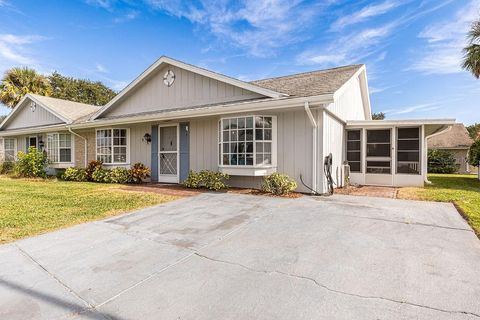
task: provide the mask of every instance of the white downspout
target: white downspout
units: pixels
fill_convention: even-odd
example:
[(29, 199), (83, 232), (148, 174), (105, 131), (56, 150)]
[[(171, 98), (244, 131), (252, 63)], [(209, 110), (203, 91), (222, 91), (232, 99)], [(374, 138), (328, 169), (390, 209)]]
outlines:
[(318, 127), (313, 115), (310, 109), (308, 100), (306, 101), (304, 105), (305, 110), (313, 128), (312, 133), (312, 185), (312, 189), (313, 189), (312, 193), (316, 193), (317, 187), (317, 127)]
[(68, 131), (72, 134), (84, 140), (84, 165), (86, 169), (88, 163), (88, 159), (87, 150), (88, 150), (87, 139), (84, 137), (73, 131), (72, 130), (69, 126), (68, 129)]

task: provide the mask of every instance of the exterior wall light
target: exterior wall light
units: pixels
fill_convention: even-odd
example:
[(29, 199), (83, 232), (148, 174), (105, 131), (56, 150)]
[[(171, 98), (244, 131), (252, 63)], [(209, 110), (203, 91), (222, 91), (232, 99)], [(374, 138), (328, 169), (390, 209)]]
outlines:
[(148, 144), (149, 143), (152, 141), (151, 135), (149, 133), (145, 133), (145, 134), (142, 139), (144, 141)]

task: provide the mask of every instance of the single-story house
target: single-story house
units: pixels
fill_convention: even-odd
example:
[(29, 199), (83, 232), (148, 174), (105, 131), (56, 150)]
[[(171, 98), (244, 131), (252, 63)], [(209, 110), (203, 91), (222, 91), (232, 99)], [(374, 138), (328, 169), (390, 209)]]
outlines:
[(369, 185), (420, 186), (426, 181), (427, 137), (445, 129), (454, 123), (454, 119), (372, 121), (366, 69), (365, 65), (353, 65), (248, 82), (230, 77), (166, 57), (161, 57), (133, 81), (106, 105), (99, 107), (29, 94), (22, 99), (0, 126), (1, 153), (4, 160), (13, 160), (18, 151), (34, 146), (47, 152), (52, 168), (83, 167), (91, 160), (100, 159), (106, 167), (126, 166), (140, 161), (151, 168), (153, 181), (172, 183), (179, 183), (187, 177), (189, 170), (217, 170), (231, 175), (230, 185), (242, 187), (259, 187), (263, 177), (274, 172), (286, 173), (298, 182), (298, 191), (323, 193), (328, 189), (323, 160), (331, 153), (333, 182), (339, 187), (345, 183), (349, 163), (350, 182)]
[(463, 174), (476, 172), (477, 168), (469, 165), (468, 160), (469, 150), (474, 141), (469, 135), (467, 130), (462, 123), (456, 123), (447, 130), (431, 136), (428, 140), (428, 149), (445, 150), (452, 152), (458, 165), (458, 169), (457, 172)]

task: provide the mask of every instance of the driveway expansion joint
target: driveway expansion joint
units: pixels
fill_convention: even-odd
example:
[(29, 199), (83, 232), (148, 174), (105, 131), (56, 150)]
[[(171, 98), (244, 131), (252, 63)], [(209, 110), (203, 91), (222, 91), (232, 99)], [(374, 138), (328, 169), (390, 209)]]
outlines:
[[(15, 243), (15, 247), (26, 257), (30, 260), (47, 274), (75, 297), (84, 303), (85, 305), (84, 309), (81, 311), (72, 313), (72, 315), (79, 314), (81, 314), (89, 310), (93, 310), (96, 308), (77, 293), (61, 280), (57, 277), (39, 262), (32, 256), (17, 244)], [(102, 317), (106, 319), (111, 319), (102, 314), (100, 314)]]
[(261, 270), (255, 269), (240, 263), (217, 259), (209, 257), (197, 252), (193, 254), (205, 260), (208, 260), (214, 262), (226, 264), (234, 266), (240, 267), (251, 272), (267, 274), (278, 274), (289, 277), (308, 281), (319, 287), (331, 292), (339, 294), (358, 298), (363, 299), (378, 300), (382, 300), (399, 304), (403, 304), (415, 307), (427, 309), (444, 313), (455, 314), (459, 314), (470, 315), (475, 317), (480, 318), (480, 314), (478, 314), (466, 311), (450, 310), (442, 309), (438, 308), (406, 301), (397, 300), (389, 298), (378, 296), (369, 296), (338, 290), (331, 288), (326, 285), (319, 282), (315, 279), (310, 277), (288, 273), (276, 270)]

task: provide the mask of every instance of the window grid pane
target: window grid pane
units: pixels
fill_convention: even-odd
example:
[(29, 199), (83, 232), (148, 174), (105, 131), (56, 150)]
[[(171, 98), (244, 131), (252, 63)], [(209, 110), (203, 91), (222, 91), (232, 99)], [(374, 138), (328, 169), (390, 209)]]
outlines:
[(273, 121), (272, 117), (256, 116), (250, 116), (237, 118), (221, 119), (219, 126), (219, 165), (242, 166), (251, 166), (256, 165), (263, 166), (272, 164), (272, 161)]
[(97, 130), (96, 141), (97, 139), (97, 160), (101, 161), (106, 164), (123, 163), (127, 163), (127, 129), (104, 129), (100, 130)]
[(16, 146), (15, 148), (16, 142), (17, 141), (13, 138), (5, 138), (4, 141), (4, 160), (7, 161), (14, 161), (15, 159), (15, 152)]

